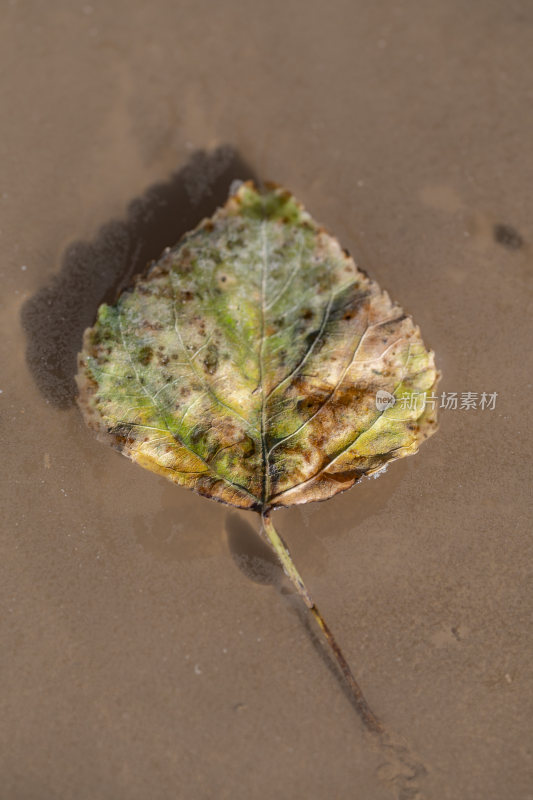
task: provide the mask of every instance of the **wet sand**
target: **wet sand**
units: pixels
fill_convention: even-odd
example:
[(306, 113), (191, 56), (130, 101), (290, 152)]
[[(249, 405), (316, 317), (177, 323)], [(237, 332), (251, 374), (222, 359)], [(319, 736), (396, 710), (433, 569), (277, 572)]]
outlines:
[[(5, 800), (186, 800), (287, 798), (381, 800), (419, 796), (428, 800), (533, 799), (531, 508), (531, 299), (533, 192), (533, 10), (528, 2), (299, 3), (113, 2), (108, 4), (11, 1), (3, 9), (0, 33), (2, 65), (0, 227), (2, 242), (1, 382), (3, 527), (1, 543), (0, 799)], [(277, 512), (277, 522), (303, 576), (348, 658), (372, 708), (421, 765), (415, 780), (399, 779), (380, 748), (365, 734), (334, 670), (254, 533), (255, 518), (196, 496), (134, 465), (93, 438), (74, 404), (75, 354), (101, 300), (112, 298), (150, 260), (223, 200), (232, 180), (254, 176), (285, 184), (416, 320), (443, 373), (440, 392), (497, 393), (495, 409), (441, 410), (439, 432), (416, 454), (328, 502)]]

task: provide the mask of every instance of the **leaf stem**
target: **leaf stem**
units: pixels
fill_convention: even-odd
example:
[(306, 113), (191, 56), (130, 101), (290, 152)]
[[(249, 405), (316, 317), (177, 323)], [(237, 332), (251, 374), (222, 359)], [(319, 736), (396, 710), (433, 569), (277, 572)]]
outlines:
[(350, 690), (354, 705), (366, 728), (375, 735), (384, 733), (383, 725), (371, 709), (360, 688), (332, 632), (317, 607), (294, 564), (286, 546), (273, 524), (269, 512), (263, 512), (261, 516), (264, 535), (278, 557), (285, 573), (311, 612), (323, 634)]

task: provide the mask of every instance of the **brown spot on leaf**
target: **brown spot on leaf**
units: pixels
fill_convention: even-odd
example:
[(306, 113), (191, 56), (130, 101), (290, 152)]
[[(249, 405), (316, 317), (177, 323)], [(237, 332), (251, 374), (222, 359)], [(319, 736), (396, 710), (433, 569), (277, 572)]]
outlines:
[(353, 470), (345, 470), (347, 471), (329, 472), (324, 472), (323, 477), (328, 480), (343, 484), (350, 484), (354, 482), (355, 476)]
[(211, 375), (215, 373), (217, 369), (218, 363), (218, 348), (213, 344), (209, 344), (206, 350), (206, 354), (203, 361), (206, 371)]
[(153, 354), (153, 349), (149, 346), (144, 346), (139, 350), (138, 359), (139, 363), (144, 366), (147, 366), (150, 362), (152, 358)]
[(113, 437), (118, 445), (125, 445), (130, 435), (133, 428), (133, 425), (129, 423), (120, 423), (115, 426), (108, 429), (108, 431)]

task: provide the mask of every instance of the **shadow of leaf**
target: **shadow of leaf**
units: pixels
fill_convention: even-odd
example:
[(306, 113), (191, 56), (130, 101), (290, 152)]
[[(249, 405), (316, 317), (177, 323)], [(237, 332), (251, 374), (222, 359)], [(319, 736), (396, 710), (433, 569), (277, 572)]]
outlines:
[(279, 588), (284, 576), (277, 558), (267, 543), (262, 540), (259, 533), (249, 521), (236, 512), (229, 512), (226, 517), (225, 527), (228, 546), (233, 560), (242, 573), (249, 579), (257, 583), (275, 586)]

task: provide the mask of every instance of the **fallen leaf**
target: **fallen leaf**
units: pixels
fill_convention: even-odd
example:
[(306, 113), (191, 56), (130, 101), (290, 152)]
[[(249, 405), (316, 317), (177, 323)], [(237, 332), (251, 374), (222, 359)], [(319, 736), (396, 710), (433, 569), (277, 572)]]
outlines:
[[(264, 512), (273, 508), (328, 498), (395, 459), (416, 452), (421, 441), (435, 431), (435, 419), (424, 401), (437, 379), (433, 353), (427, 351), (411, 318), (359, 269), (335, 239), (318, 226), (290, 193), (277, 188), (261, 194), (248, 182), (210, 219), (204, 220), (113, 305), (101, 305), (95, 326), (86, 332), (78, 379), (80, 405), (90, 425), (109, 433), (117, 447), (136, 462), (202, 494), (241, 507)], [(398, 401), (381, 409), (383, 393)]]
[(433, 353), (426, 349), (411, 318), (362, 272), (338, 242), (316, 223), (289, 191), (271, 185), (263, 192), (246, 182), (230, 197), (226, 205), (184, 237), (111, 306), (101, 305), (95, 325), (86, 331), (78, 365), (79, 405), (89, 425), (109, 436), (114, 445), (137, 463), (208, 497), (262, 514), (263, 532), (324, 633), (351, 688), (361, 716), (370, 729), (382, 730), (381, 724), (369, 709), (349, 668), (272, 523), (271, 511), (277, 507), (329, 498), (397, 459), (416, 452), (421, 442), (436, 430), (435, 413), (427, 399), (438, 379)]

